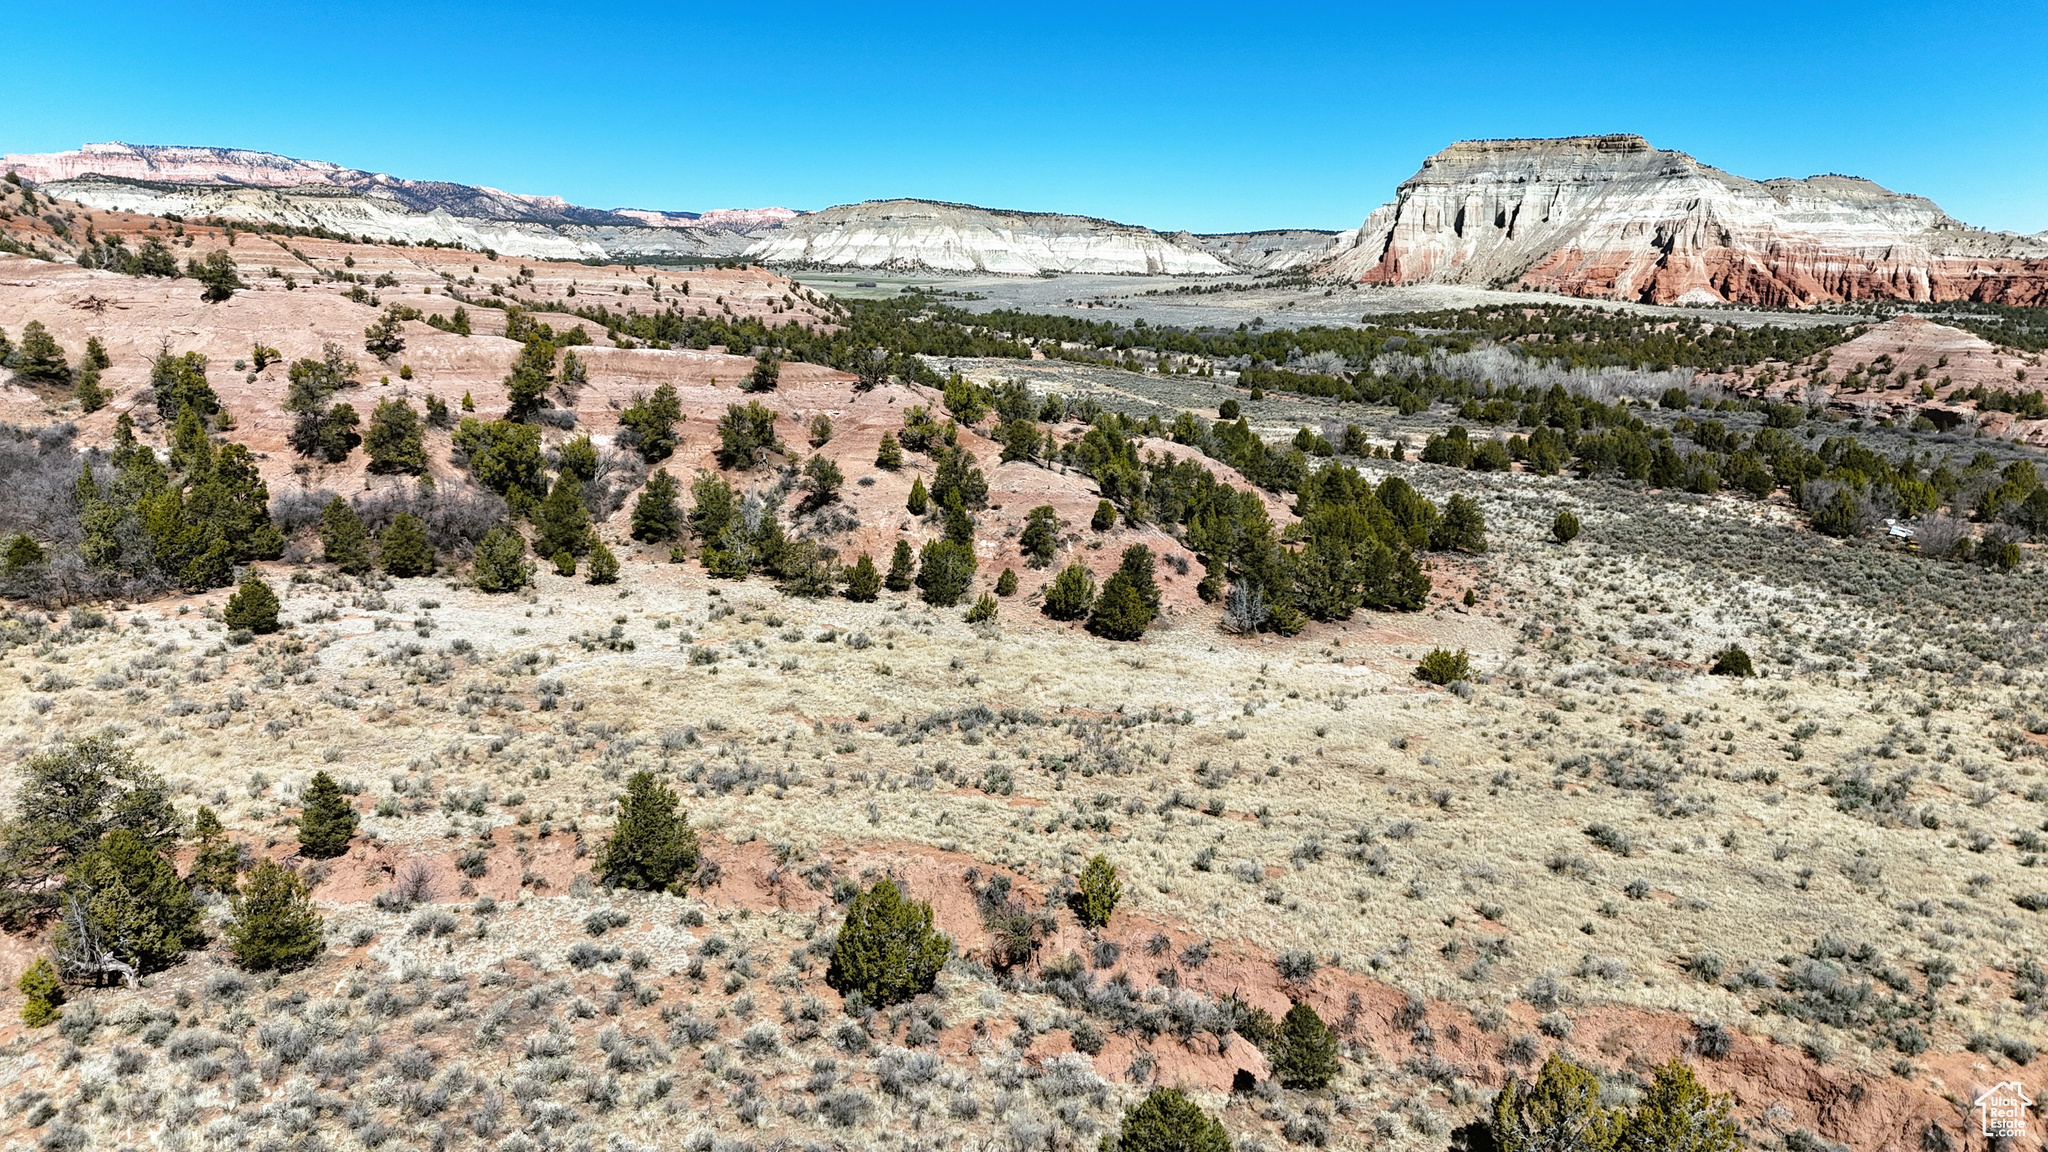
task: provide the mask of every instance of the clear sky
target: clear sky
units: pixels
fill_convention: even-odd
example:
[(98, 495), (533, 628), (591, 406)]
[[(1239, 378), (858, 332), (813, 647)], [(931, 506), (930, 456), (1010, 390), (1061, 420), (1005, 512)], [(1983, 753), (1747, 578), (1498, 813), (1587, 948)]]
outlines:
[(686, 209), (777, 204), (806, 209), (869, 198), (909, 196), (1094, 215), (1175, 230), (1355, 226), (1432, 152), (1459, 138), (1631, 132), (1756, 179), (1843, 171), (1934, 199), (1965, 223), (2030, 232), (2048, 230), (2048, 3), (1495, 4), (1297, 5), (1259, 4), (809, 5), (388, 2), (255, 4), (73, 1), (12, 5), (0, 151), (53, 151), (101, 140), (241, 146), (393, 173), (563, 196), (587, 206)]

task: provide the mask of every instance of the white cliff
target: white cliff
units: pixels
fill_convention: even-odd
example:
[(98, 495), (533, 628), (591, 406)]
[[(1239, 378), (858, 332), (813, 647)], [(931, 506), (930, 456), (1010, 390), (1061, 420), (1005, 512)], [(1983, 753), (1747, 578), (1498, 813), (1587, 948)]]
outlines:
[(800, 216), (758, 239), (745, 251), (748, 258), (771, 264), (992, 273), (1006, 275), (1033, 275), (1050, 272), (1220, 275), (1237, 270), (1200, 247), (1139, 227), (1079, 216), (1006, 211), (918, 200), (887, 200), (840, 206)]

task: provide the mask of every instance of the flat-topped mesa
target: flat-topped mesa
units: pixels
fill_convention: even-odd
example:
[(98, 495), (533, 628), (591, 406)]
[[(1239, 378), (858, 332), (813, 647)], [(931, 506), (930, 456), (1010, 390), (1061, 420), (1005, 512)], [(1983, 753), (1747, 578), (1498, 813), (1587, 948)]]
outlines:
[(1806, 304), (1853, 299), (1972, 300), (2031, 305), (2048, 304), (2048, 238), (1968, 229), (1923, 197), (1895, 193), (1863, 178), (1835, 175), (1755, 181), (1727, 173), (1632, 134), (1548, 139), (1463, 141), (1432, 155), (1319, 271), (1368, 283), (1453, 283), (1664, 303)]
[(744, 255), (762, 263), (1031, 275), (1050, 272), (1157, 274), (1225, 274), (1236, 270), (1192, 241), (1185, 242), (1141, 227), (1081, 216), (1001, 210), (923, 200), (893, 199), (838, 206), (800, 216), (757, 240)]

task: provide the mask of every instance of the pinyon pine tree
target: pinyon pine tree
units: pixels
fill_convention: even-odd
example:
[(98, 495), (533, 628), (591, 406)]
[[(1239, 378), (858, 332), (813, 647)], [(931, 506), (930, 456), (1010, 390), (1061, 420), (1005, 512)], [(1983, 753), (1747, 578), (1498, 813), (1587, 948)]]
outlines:
[(245, 629), (258, 634), (275, 633), (279, 628), (279, 599), (266, 583), (252, 572), (245, 577), (237, 591), (230, 596), (222, 615), (223, 622), (229, 629)]
[(1090, 928), (1100, 928), (1106, 926), (1114, 909), (1120, 900), (1122, 892), (1116, 870), (1103, 855), (1097, 854), (1088, 861), (1080, 876), (1077, 890), (1072, 899), (1072, 907), (1082, 924)]
[(1312, 1007), (1302, 1002), (1295, 1002), (1281, 1023), (1279, 1048), (1274, 1063), (1274, 1071), (1284, 1087), (1314, 1090), (1324, 1088), (1338, 1071), (1337, 1038)]
[(233, 918), (224, 932), (238, 964), (249, 971), (264, 971), (297, 968), (311, 961), (321, 950), (323, 921), (314, 909), (305, 880), (296, 872), (266, 858), (259, 861), (243, 890), (232, 900)]
[(932, 928), (932, 910), (929, 902), (907, 900), (892, 879), (884, 879), (852, 899), (836, 941), (827, 974), (827, 984), (849, 998), (858, 993), (869, 1006), (881, 1007), (905, 1001), (934, 987), (937, 973), (952, 951), (952, 940)]
[(678, 811), (677, 793), (661, 784), (651, 772), (642, 771), (630, 776), (613, 833), (600, 850), (593, 871), (608, 885), (647, 891), (680, 891), (698, 864), (699, 850), (696, 833), (689, 827), (687, 813)]
[(317, 859), (328, 859), (345, 853), (359, 821), (354, 808), (330, 775), (323, 770), (315, 774), (306, 791), (298, 828), (301, 854)]
[(1103, 1152), (1229, 1152), (1230, 1142), (1224, 1127), (1176, 1088), (1155, 1088), (1141, 1101), (1127, 1108), (1117, 1132), (1102, 1141)]

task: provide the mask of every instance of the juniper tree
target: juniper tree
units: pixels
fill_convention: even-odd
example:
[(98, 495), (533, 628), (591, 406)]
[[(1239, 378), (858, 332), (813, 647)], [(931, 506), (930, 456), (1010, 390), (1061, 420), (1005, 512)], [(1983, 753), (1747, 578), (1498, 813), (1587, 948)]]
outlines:
[(1176, 1088), (1155, 1088), (1142, 1100), (1126, 1109), (1117, 1132), (1103, 1139), (1103, 1152), (1229, 1152), (1231, 1145), (1224, 1127)]
[(650, 477), (635, 504), (631, 522), (631, 534), (634, 539), (651, 543), (672, 541), (681, 535), (682, 517), (677, 500), (679, 485), (666, 469), (659, 469)]
[(1106, 926), (1115, 907), (1121, 899), (1122, 891), (1116, 870), (1103, 855), (1097, 854), (1088, 861), (1081, 874), (1071, 904), (1076, 916), (1084, 926), (1098, 929)]
[(1019, 545), (1029, 565), (1035, 568), (1043, 568), (1050, 565), (1056, 553), (1059, 522), (1055, 509), (1049, 505), (1042, 505), (1029, 510), (1025, 527), (1019, 538)]
[(472, 562), (472, 576), (477, 587), (484, 592), (510, 592), (525, 586), (533, 579), (533, 565), (525, 559), (526, 544), (518, 532), (504, 527), (492, 529), (477, 545)]
[(882, 434), (876, 457), (876, 465), (885, 470), (894, 471), (902, 466), (903, 458), (901, 447), (892, 431), (886, 431)]
[(325, 507), (322, 514), (320, 533), (325, 561), (336, 565), (343, 573), (359, 575), (371, 570), (372, 564), (368, 546), (368, 533), (358, 515), (346, 500), (336, 495)]
[(395, 577), (417, 577), (431, 574), (436, 568), (435, 552), (427, 537), (424, 523), (412, 513), (399, 513), (379, 538), (379, 563), (386, 573)]
[(374, 410), (363, 443), (369, 462), (369, 471), (381, 474), (403, 473), (417, 475), (425, 471), (427, 466), (420, 418), (410, 404), (402, 400), (387, 399), (380, 402)]
[(588, 548), (591, 537), (590, 517), (581, 495), (580, 488), (570, 476), (563, 474), (558, 476), (553, 486), (534, 514), (533, 521), (536, 532), (534, 547), (537, 554), (550, 557), (565, 551), (575, 556), (581, 556)]
[(1643, 1093), (1620, 1126), (1613, 1147), (1616, 1152), (1736, 1152), (1745, 1146), (1740, 1129), (1732, 1119), (1730, 1097), (1709, 1092), (1699, 1083), (1691, 1068), (1675, 1059), (1655, 1069), (1650, 1087)]
[(55, 387), (71, 384), (71, 372), (63, 348), (40, 321), (31, 320), (23, 328), (20, 343), (8, 361), (20, 378), (33, 384)]
[(1335, 1035), (1311, 1006), (1304, 1002), (1295, 1002), (1281, 1022), (1278, 1051), (1273, 1067), (1283, 1086), (1287, 1088), (1317, 1090), (1326, 1086), (1338, 1071), (1337, 1042)]
[(612, 834), (600, 849), (593, 871), (608, 885), (646, 891), (681, 891), (698, 864), (699, 850), (696, 833), (689, 827), (687, 814), (679, 811), (676, 793), (660, 783), (651, 772), (641, 771), (630, 776)]
[(1462, 495), (1453, 495), (1446, 503), (1441, 517), (1432, 528), (1429, 541), (1431, 549), (1437, 551), (1455, 551), (1475, 554), (1486, 551), (1484, 518), (1475, 500)]
[(528, 423), (543, 408), (548, 406), (546, 394), (555, 381), (555, 360), (557, 349), (553, 343), (539, 336), (533, 336), (527, 340), (505, 381), (508, 395), (508, 408), (505, 419), (517, 423)]
[(1069, 621), (1080, 619), (1088, 615), (1093, 607), (1096, 596), (1096, 584), (1092, 575), (1084, 565), (1076, 560), (1060, 571), (1047, 591), (1041, 611), (1054, 620)]
[(869, 1006), (882, 1007), (905, 1001), (934, 987), (937, 974), (952, 951), (952, 940), (934, 929), (930, 903), (906, 899), (893, 880), (884, 879), (852, 898), (836, 939), (826, 977), (828, 985), (850, 999), (857, 992)]
[(1104, 583), (1100, 594), (1096, 599), (1087, 624), (1089, 631), (1109, 639), (1120, 640), (1138, 640), (1158, 615), (1161, 597), (1152, 575), (1154, 564), (1151, 550), (1143, 545), (1133, 545), (1126, 549), (1119, 567)]
[(1018, 588), (1019, 580), (1013, 569), (1006, 567), (998, 578), (995, 588), (996, 595), (1006, 598), (1015, 594)]
[(357, 826), (358, 818), (353, 806), (330, 775), (322, 771), (315, 774), (307, 788), (297, 826), (301, 854), (317, 859), (330, 858), (344, 854)]
[(114, 831), (128, 831), (153, 850), (170, 850), (182, 831), (162, 780), (110, 737), (97, 736), (71, 740), (30, 758), (22, 766), (14, 816), (0, 831), (0, 923), (14, 931), (57, 910), (61, 905), (59, 880), (73, 869), (76, 861)]
[(914, 516), (923, 516), (927, 511), (930, 504), (928, 493), (921, 475), (914, 478), (906, 503), (907, 510)]
[(214, 811), (203, 804), (195, 814), (194, 831), (197, 850), (185, 878), (188, 885), (195, 889), (221, 893), (231, 893), (235, 888), (240, 859), (240, 847), (227, 833)]
[(229, 629), (245, 629), (258, 634), (275, 633), (279, 627), (279, 599), (267, 584), (252, 572), (246, 576), (237, 591), (230, 596), (222, 615), (222, 621)]
[(1560, 510), (1554, 519), (1551, 531), (1553, 538), (1559, 545), (1568, 544), (1579, 535), (1581, 527), (1579, 519), (1569, 510)]
[(864, 552), (847, 571), (845, 593), (847, 599), (857, 602), (871, 602), (876, 599), (881, 583), (881, 576), (870, 557)]
[(916, 556), (908, 542), (899, 538), (895, 544), (889, 569), (883, 584), (889, 590), (899, 592), (906, 591), (913, 587), (916, 564)]
[(288, 970), (306, 965), (321, 952), (323, 922), (312, 904), (307, 884), (297, 872), (264, 857), (251, 872), (246, 886), (232, 899), (233, 918), (224, 933), (238, 965), (252, 971)]
[(97, 979), (119, 973), (132, 987), (136, 977), (163, 968), (203, 941), (198, 905), (168, 859), (144, 838), (124, 829), (109, 832), (92, 850), (79, 857), (66, 875), (62, 894), (66, 909), (52, 941), (59, 961), (76, 974)]
[(593, 585), (606, 585), (616, 583), (619, 577), (620, 567), (619, 561), (609, 548), (600, 541), (592, 541), (587, 572), (587, 582)]
[(662, 383), (651, 396), (636, 395), (631, 403), (620, 415), (621, 443), (639, 453), (644, 461), (650, 464), (670, 457), (678, 445), (674, 426), (682, 418), (677, 392), (671, 384)]
[(40, 957), (20, 976), (16, 986), (25, 998), (21, 1013), (23, 1024), (31, 1029), (55, 1022), (61, 1015), (57, 1008), (63, 1001), (62, 985), (48, 957)]
[(204, 260), (188, 260), (187, 274), (203, 286), (202, 298), (209, 303), (219, 303), (231, 298), (235, 290), (249, 287), (239, 278), (237, 265), (224, 250), (215, 250), (207, 255)]
[(966, 592), (977, 564), (971, 546), (949, 539), (928, 541), (920, 551), (916, 583), (925, 602), (936, 607), (950, 607), (956, 604)]
[(1613, 1148), (1621, 1118), (1617, 1112), (1600, 1104), (1600, 1083), (1591, 1072), (1555, 1052), (1545, 1062), (1533, 1087), (1511, 1078), (1494, 1099), (1493, 1134), (1500, 1152), (1605, 1152)]

